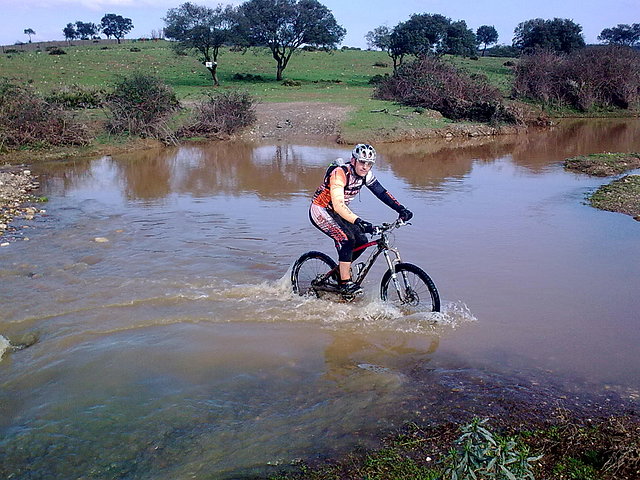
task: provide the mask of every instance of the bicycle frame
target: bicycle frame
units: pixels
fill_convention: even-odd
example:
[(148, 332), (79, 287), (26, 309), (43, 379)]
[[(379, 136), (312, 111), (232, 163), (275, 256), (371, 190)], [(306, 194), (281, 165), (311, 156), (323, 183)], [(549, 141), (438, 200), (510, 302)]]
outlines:
[[(372, 246), (377, 247), (373, 253), (367, 258), (365, 262), (359, 262), (356, 266), (362, 266), (356, 270), (356, 275), (354, 282), (360, 286), (375, 263), (380, 254), (384, 255), (388, 267), (392, 274), (392, 279), (397, 290), (399, 291), (399, 287), (397, 283), (396, 275), (394, 266), (398, 263), (402, 262), (399, 250), (389, 244), (388, 232), (399, 226), (404, 224), (397, 221), (392, 224), (386, 224), (380, 227), (377, 227), (380, 237), (354, 249), (354, 252), (362, 251)], [(338, 272), (338, 265), (319, 279), (318, 283), (321, 284)], [(390, 257), (392, 252), (395, 258)]]
[[(388, 267), (395, 277), (395, 270), (394, 265), (402, 261), (398, 249), (390, 246), (387, 231), (380, 232), (380, 238), (371, 241), (354, 249), (354, 252), (364, 250), (371, 246), (378, 246), (364, 262), (359, 262), (356, 266), (356, 277), (354, 281), (360, 286), (375, 263), (380, 254), (383, 254)], [(390, 251), (396, 257), (391, 259)]]

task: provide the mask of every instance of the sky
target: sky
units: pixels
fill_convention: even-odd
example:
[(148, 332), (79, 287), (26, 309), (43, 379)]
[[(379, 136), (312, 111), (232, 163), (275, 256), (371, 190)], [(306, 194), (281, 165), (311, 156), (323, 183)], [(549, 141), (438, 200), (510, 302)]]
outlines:
[[(341, 45), (366, 48), (365, 34), (381, 24), (391, 28), (415, 13), (441, 14), (455, 21), (464, 20), (474, 32), (482, 25), (493, 25), (499, 33), (498, 43), (510, 45), (513, 37), (513, 31), (520, 22), (535, 18), (552, 19), (557, 17), (570, 19), (582, 26), (586, 43), (599, 43), (597, 37), (604, 28), (609, 28), (621, 23), (629, 24), (640, 23), (640, 0), (433, 0), (429, 1), (409, 0), (319, 0), (331, 10), (339, 24), (346, 28), (347, 34)], [(135, 27), (125, 38), (150, 37), (153, 31), (158, 31), (164, 27), (163, 19), (168, 9), (177, 7), (187, 0), (0, 0), (0, 45), (9, 45), (30, 40), (23, 30), (30, 28), (37, 33), (31, 37), (33, 42), (56, 40), (65, 40), (61, 30), (68, 24), (77, 21), (99, 23), (104, 14), (113, 13), (131, 19)], [(243, 1), (191, 0), (195, 4), (215, 6), (220, 3), (238, 5)]]

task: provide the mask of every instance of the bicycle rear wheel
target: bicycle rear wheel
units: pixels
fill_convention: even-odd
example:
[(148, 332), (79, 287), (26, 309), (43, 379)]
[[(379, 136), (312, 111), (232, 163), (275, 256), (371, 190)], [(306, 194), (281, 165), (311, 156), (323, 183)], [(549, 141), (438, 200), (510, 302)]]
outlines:
[(313, 286), (314, 283), (320, 281), (326, 274), (335, 269), (335, 272), (329, 277), (329, 281), (337, 285), (338, 279), (337, 264), (332, 258), (321, 252), (311, 251), (302, 255), (293, 265), (291, 275), (291, 280), (294, 293), (301, 295), (315, 295), (317, 294)]
[(380, 296), (382, 300), (390, 302), (399, 307), (410, 307), (418, 309), (422, 311), (440, 311), (440, 301), (439, 294), (434, 283), (427, 273), (415, 265), (407, 263), (399, 263), (395, 267), (397, 287), (392, 280), (391, 271), (387, 270), (384, 275), (381, 282)]

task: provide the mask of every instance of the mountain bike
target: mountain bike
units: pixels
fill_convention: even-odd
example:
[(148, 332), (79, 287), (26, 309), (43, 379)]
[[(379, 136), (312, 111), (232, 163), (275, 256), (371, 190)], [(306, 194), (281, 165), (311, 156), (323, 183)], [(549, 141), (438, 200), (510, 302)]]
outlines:
[[(390, 234), (393, 230), (410, 224), (399, 219), (394, 222), (375, 226), (373, 235), (377, 237), (367, 243), (356, 248), (355, 252), (376, 246), (366, 261), (355, 264), (354, 281), (360, 287), (381, 253), (385, 259), (388, 269), (383, 275), (380, 285), (380, 298), (399, 307), (418, 308), (423, 311), (440, 311), (440, 298), (435, 284), (426, 272), (414, 264), (402, 262), (399, 251), (390, 244)], [(338, 264), (327, 254), (317, 251), (309, 251), (298, 258), (292, 267), (291, 276), (293, 291), (300, 295), (310, 295), (319, 297), (326, 293), (339, 295), (347, 302), (354, 300), (357, 295), (340, 292)]]

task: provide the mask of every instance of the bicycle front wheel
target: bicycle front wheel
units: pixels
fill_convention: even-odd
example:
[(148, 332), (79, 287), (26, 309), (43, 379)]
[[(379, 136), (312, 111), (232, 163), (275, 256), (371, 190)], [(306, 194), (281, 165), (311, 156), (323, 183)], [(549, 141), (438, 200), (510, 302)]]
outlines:
[(333, 259), (324, 253), (315, 251), (311, 251), (302, 255), (293, 265), (291, 275), (291, 280), (294, 293), (301, 295), (317, 295), (313, 285), (321, 280), (326, 274), (335, 269), (335, 271), (328, 279), (337, 284), (338, 280), (337, 265)]
[(418, 309), (422, 311), (440, 311), (440, 301), (439, 294), (434, 283), (427, 273), (417, 266), (409, 263), (400, 263), (395, 266), (396, 278), (396, 282), (393, 281), (392, 274), (390, 270), (385, 273), (381, 282), (380, 295), (382, 300), (390, 302), (399, 307), (409, 307)]

